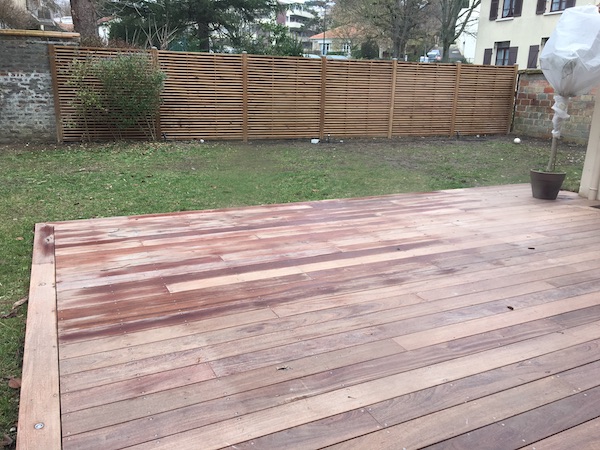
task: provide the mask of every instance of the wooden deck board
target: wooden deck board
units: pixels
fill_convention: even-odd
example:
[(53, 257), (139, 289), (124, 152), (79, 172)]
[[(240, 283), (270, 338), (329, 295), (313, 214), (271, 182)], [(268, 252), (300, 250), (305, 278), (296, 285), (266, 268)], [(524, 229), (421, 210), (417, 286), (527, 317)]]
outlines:
[[(57, 385), (46, 414), (50, 441), (39, 448), (89, 449), (94, 448), (360, 448), (478, 448), (495, 441), (512, 448), (531, 446), (592, 448), (600, 439), (597, 407), (600, 396), (600, 269), (600, 211), (574, 194), (562, 193), (555, 203), (531, 199), (528, 185), (516, 185), (353, 199), (53, 223), (37, 229), (28, 328), (26, 377)], [(36, 420), (30, 405), (40, 396), (31, 385), (24, 385), (18, 441), (21, 449), (30, 448), (36, 434), (22, 426)], [(42, 357), (34, 349), (42, 339), (59, 350)], [(54, 314), (54, 329), (34, 324), (40, 314)], [(52, 246), (42, 245), (47, 229), (52, 231)], [(34, 289), (41, 277), (50, 281), (43, 290)], [(39, 369), (40, 363), (52, 368), (47, 374)]]

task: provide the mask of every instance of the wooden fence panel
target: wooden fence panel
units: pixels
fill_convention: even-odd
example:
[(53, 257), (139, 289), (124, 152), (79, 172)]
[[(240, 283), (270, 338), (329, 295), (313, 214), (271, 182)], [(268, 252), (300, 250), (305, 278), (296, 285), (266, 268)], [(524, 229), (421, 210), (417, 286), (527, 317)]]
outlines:
[(254, 139), (287, 138), (291, 137), (304, 138), (318, 137), (319, 133), (319, 112), (321, 97), (321, 61), (296, 58), (281, 58), (266, 56), (248, 56), (248, 137)]
[[(456, 132), (463, 134), (507, 134), (511, 120), (516, 78), (516, 67), (408, 63), (392, 61), (351, 61), (246, 55), (209, 54), (154, 51), (149, 55), (167, 76), (157, 129), (168, 139), (224, 139), (231, 140), (336, 137), (372, 137), (452, 135)], [(92, 57), (110, 57), (120, 51), (107, 49), (86, 49), (57, 46), (51, 49), (59, 124), (59, 140), (68, 141), (114, 139), (112, 131), (91, 123), (92, 132), (88, 134), (78, 121), (74, 87), (69, 84), (69, 66), (74, 59)], [(147, 138), (146, 134), (128, 130), (122, 134), (128, 138)]]
[(344, 61), (335, 60), (327, 61), (326, 78), (326, 92), (324, 126), (324, 134), (339, 137), (387, 137), (390, 110), (389, 108), (393, 67), (390, 61)]
[(442, 135), (451, 135), (452, 112), (454, 107), (453, 101), (456, 76), (456, 65), (399, 63), (397, 70), (394, 109), (394, 117), (392, 133), (395, 136), (417, 135), (421, 136)]
[(455, 130), (463, 134), (505, 134), (509, 132), (511, 124), (516, 82), (517, 66), (488, 66), (462, 65), (461, 70), (461, 77), (459, 82)]
[(238, 140), (243, 138), (243, 84), (242, 55), (185, 53), (158, 51), (159, 68), (167, 74), (160, 113), (161, 132), (168, 139), (225, 139)]

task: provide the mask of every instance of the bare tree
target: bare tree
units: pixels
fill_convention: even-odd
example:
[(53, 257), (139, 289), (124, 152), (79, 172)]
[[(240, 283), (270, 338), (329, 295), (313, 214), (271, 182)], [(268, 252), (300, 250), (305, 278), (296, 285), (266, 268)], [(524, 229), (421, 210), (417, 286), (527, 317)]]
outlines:
[(336, 17), (340, 23), (357, 26), (366, 37), (374, 38), (378, 40), (386, 40), (391, 43), (392, 57), (401, 58), (405, 55), (407, 44), (417, 34), (417, 30), (423, 21), (429, 4), (427, 0), (339, 0), (336, 4)]
[(482, 0), (436, 0), (435, 11), (435, 15), (439, 22), (439, 34), (442, 47), (442, 62), (448, 62), (450, 47), (465, 30), (467, 26), (477, 20), (473, 17), (473, 13), (480, 4)]

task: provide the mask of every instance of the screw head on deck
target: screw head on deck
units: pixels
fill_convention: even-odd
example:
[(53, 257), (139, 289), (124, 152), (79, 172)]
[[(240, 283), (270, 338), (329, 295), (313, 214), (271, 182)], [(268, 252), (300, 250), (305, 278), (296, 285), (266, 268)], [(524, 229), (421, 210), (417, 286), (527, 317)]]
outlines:
[(38, 430), (43, 429), (44, 427), (44, 423), (39, 422), (41, 423), (36, 423), (34, 426), (35, 429)]

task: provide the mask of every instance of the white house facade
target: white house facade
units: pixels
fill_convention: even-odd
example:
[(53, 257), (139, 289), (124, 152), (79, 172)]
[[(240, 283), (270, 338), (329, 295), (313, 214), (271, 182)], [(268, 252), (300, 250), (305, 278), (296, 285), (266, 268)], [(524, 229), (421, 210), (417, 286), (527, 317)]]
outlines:
[(571, 7), (592, 4), (589, 0), (482, 0), (480, 14), (475, 55), (475, 64), (508, 65), (518, 64), (519, 69), (539, 69), (539, 54), (555, 27), (558, 20), (565, 9)]

